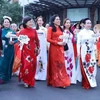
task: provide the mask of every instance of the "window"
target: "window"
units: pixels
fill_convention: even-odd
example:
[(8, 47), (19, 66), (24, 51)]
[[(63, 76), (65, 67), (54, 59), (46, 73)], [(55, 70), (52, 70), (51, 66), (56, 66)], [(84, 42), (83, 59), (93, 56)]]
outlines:
[(87, 18), (89, 14), (88, 13), (88, 8), (76, 8), (72, 9), (67, 9), (67, 18), (69, 18), (72, 22), (76, 22), (79, 21), (84, 18)]

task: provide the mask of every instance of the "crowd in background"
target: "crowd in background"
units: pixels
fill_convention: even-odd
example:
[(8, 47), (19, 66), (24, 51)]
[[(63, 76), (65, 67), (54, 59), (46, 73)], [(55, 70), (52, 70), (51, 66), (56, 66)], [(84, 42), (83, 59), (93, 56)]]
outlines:
[(6, 16), (3, 17), (3, 23), (0, 24), (0, 85), (9, 81), (13, 75), (17, 75), (19, 80), (19, 81), (23, 81), (25, 87), (34, 87), (35, 83), (35, 80), (39, 80), (43, 81), (47, 80), (47, 85), (55, 87), (65, 88), (71, 85), (72, 84), (77, 84), (78, 81), (82, 83), (82, 87), (86, 89), (92, 88), (97, 86), (96, 77), (97, 69), (97, 65), (99, 68), (100, 64), (100, 26), (99, 24), (95, 25), (92, 29), (92, 23), (90, 19), (89, 18), (85, 18), (80, 21), (77, 23), (73, 24), (71, 23), (71, 19), (66, 18), (63, 20), (63, 24), (61, 27), (61, 21), (59, 16), (55, 14), (51, 18), (49, 24), (47, 23), (44, 27), (44, 22), (42, 16), (37, 17), (36, 22), (36, 27), (33, 27), (33, 19), (26, 15), (22, 22), (19, 26), (15, 23), (12, 23), (12, 19), (10, 17)]

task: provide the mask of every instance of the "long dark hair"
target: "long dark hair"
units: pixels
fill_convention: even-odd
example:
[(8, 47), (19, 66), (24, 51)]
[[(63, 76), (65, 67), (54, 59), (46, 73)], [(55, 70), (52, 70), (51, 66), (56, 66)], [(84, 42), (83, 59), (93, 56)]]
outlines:
[[(65, 18), (63, 24), (63, 29), (65, 29), (65, 24), (68, 19), (71, 23), (71, 20), (67, 18)], [(72, 24), (69, 28), (69, 31), (73, 34), (74, 34), (72, 30)]]
[(41, 18), (43, 21), (43, 17), (41, 16), (39, 16), (38, 18), (37, 16), (36, 23), (36, 30), (40, 29), (39, 28), (39, 25), (37, 23), (38, 19)]
[[(56, 17), (58, 17), (60, 16), (56, 14), (52, 16), (51, 19), (50, 23), (50, 27), (52, 27), (52, 31), (55, 32), (57, 31), (55, 25), (54, 26), (54, 21)], [(63, 30), (59, 25), (60, 30), (63, 32)]]
[(81, 23), (82, 25), (82, 23), (85, 24), (83, 23), (84, 19), (81, 19), (79, 23), (79, 29), (82, 29)]

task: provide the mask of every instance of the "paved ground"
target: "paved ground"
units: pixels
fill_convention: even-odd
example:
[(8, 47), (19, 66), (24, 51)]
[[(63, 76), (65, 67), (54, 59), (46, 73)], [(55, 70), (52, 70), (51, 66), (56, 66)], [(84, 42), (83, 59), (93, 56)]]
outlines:
[(33, 88), (31, 88), (27, 89), (23, 87), (23, 84), (19, 83), (18, 84), (17, 77), (13, 77), (11, 81), (10, 82), (6, 84), (0, 85), (0, 100), (100, 100), (100, 68), (98, 68), (97, 79), (98, 87), (93, 89), (87, 90), (86, 90), (81, 87), (81, 83), (79, 83), (76, 85), (72, 85), (69, 87), (65, 89), (56, 88), (50, 87), (47, 86), (45, 81), (41, 82), (42, 81), (38, 81), (36, 82), (36, 86)]

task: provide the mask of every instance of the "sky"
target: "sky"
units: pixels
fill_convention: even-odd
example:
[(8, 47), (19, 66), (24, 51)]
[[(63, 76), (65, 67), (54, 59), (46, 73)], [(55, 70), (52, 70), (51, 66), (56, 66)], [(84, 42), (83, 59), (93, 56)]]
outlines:
[(40, 1), (38, 0), (19, 0), (19, 2), (22, 6), (27, 4), (30, 3), (34, 2), (35, 1)]

